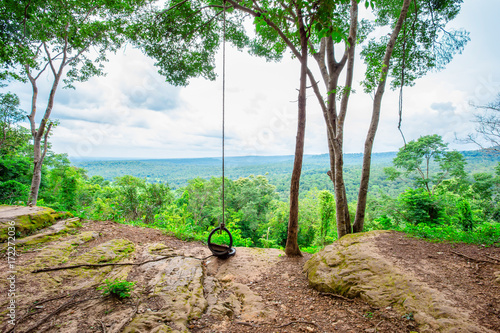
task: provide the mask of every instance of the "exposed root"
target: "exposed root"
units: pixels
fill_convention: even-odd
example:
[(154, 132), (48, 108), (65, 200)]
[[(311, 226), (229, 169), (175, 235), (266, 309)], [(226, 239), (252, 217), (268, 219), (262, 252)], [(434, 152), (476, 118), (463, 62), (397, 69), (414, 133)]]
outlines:
[[(97, 299), (101, 297), (93, 297), (75, 301), (74, 300), (79, 293), (75, 293), (71, 299), (63, 304), (55, 310), (43, 318), (34, 325), (26, 330), (25, 333), (29, 333), (32, 332), (49, 319), (54, 316), (65, 310), (66, 310), (74, 305), (89, 301), (90, 300)], [(15, 327), (8, 331), (8, 333), (15, 331)]]
[[(478, 259), (470, 257), (464, 254), (451, 250), (449, 251), (459, 256), (461, 256), (470, 260), (478, 262), (483, 262), (492, 264), (496, 264), (496, 262), (493, 262), (489, 260)], [(499, 260), (495, 259), (493, 260), (497, 260), (497, 261)]]
[[(275, 328), (283, 328), (291, 325), (298, 324), (304, 324), (311, 325), (317, 327), (319, 326), (315, 323), (306, 321), (292, 321), (285, 324), (281, 325), (278, 326), (267, 323), (264, 323), (263, 325), (268, 326)], [(242, 325), (249, 326), (256, 328), (262, 327), (262, 325), (252, 324), (254, 323), (236, 321), (238, 322), (233, 322), (236, 324)]]
[(324, 292), (320, 292), (320, 295), (325, 296), (327, 296), (340, 299), (351, 302), (355, 301), (354, 300), (338, 294)]
[(139, 266), (150, 262), (154, 262), (176, 257), (186, 258), (190, 258), (200, 260), (205, 260), (206, 258), (201, 259), (194, 257), (188, 257), (176, 255), (167, 256), (148, 260), (138, 263), (115, 263), (93, 264), (80, 264), (68, 266), (53, 267), (38, 269), (31, 272), (32, 273), (36, 273), (61, 270), (77, 268), (84, 267), (91, 267), (96, 268), (110, 266), (121, 266), (132, 265)]
[(319, 326), (316, 323), (304, 321), (293, 321), (286, 324), (278, 326), (274, 326), (277, 328), (282, 328), (290, 325), (297, 324), (304, 324), (311, 325), (317, 327)]
[(105, 327), (104, 323), (100, 320), (97, 321), (100, 323), (102, 331), (102, 333), (107, 333), (106, 327)]

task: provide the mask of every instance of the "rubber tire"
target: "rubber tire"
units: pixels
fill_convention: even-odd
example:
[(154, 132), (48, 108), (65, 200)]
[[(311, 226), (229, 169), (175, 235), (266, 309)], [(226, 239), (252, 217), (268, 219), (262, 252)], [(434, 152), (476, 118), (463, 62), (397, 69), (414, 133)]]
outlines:
[[(235, 254), (236, 250), (232, 247), (233, 243), (233, 239), (231, 234), (229, 230), (225, 227), (218, 227), (211, 231), (209, 235), (208, 240), (208, 246), (213, 255), (224, 259), (229, 257)], [(214, 249), (211, 245), (211, 239), (214, 234), (219, 231), (220, 230), (227, 233), (230, 241), (228, 250), (224, 251), (218, 251)]]

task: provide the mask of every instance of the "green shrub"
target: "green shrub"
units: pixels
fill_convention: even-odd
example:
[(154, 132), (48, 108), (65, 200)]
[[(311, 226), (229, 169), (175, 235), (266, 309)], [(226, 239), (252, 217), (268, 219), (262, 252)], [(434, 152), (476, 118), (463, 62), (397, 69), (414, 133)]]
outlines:
[(464, 199), (460, 201), (459, 201), (457, 205), (458, 211), (458, 219), (459, 223), (464, 231), (470, 231), (473, 229), (474, 225), (474, 221), (471, 207), (468, 201)]
[(429, 193), (422, 189), (409, 189), (400, 195), (398, 199), (401, 206), (401, 211), (403, 215), (403, 219), (413, 225), (417, 225), (421, 223), (428, 225), (437, 225), (442, 223), (444, 219), (444, 211), (442, 206), (437, 197), (433, 195), (429, 195)]
[(97, 288), (97, 290), (103, 290), (103, 295), (111, 295), (120, 298), (127, 298), (131, 296), (135, 282), (131, 282), (124, 280), (115, 280), (111, 281), (107, 279), (104, 281), (105, 285)]
[(12, 204), (20, 201), (24, 201), (28, 198), (29, 187), (26, 185), (19, 182), (15, 180), (9, 180), (4, 182), (0, 182), (0, 203)]
[(422, 223), (415, 226), (409, 225), (405, 227), (402, 231), (417, 237), (433, 240), (440, 241), (459, 242), (475, 244), (481, 244), (489, 246), (500, 246), (500, 223), (484, 223), (469, 231), (462, 230), (453, 225), (431, 226)]

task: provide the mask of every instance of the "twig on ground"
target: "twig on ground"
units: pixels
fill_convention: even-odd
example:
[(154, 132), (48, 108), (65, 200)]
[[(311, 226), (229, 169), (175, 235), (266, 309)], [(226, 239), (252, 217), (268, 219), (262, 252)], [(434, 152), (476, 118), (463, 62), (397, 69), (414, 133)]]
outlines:
[(144, 261), (139, 263), (115, 263), (93, 264), (80, 264), (68, 266), (53, 267), (45, 268), (40, 269), (32, 271), (31, 273), (36, 273), (61, 270), (77, 268), (84, 267), (94, 267), (99, 268), (97, 267), (114, 266), (137, 265), (142, 265), (150, 262), (154, 262), (166, 259), (175, 257), (190, 258), (199, 260), (203, 260), (199, 258), (174, 255), (170, 255), (172, 256), (167, 256)]
[(332, 297), (337, 298), (351, 302), (355, 301), (354, 300), (341, 295), (332, 293), (324, 292), (320, 292), (320, 295), (324, 296), (328, 296)]
[(261, 326), (252, 323), (246, 322), (242, 322), (238, 321), (233, 323), (241, 325), (250, 326), (256, 328), (256, 327), (260, 327)]
[(378, 326), (384, 321), (382, 320), (380, 321), (376, 324), (374, 328), (375, 332), (378, 332)]
[(316, 327), (318, 327), (318, 325), (316, 323), (304, 321), (294, 321), (278, 326), (274, 326), (277, 328), (282, 328), (290, 325), (297, 324), (305, 324), (312, 325)]
[[(66, 295), (59, 296), (44, 300), (40, 301), (33, 302), (34, 304), (32, 305), (37, 306), (38, 306), (45, 303), (55, 300), (62, 299), (60, 298), (65, 298), (73, 295), (68, 294), (64, 294)], [(78, 292), (74, 294), (75, 295), (77, 294), (81, 291), (77, 291)]]
[(107, 333), (106, 327), (105, 327), (104, 323), (100, 320), (97, 321), (100, 323), (102, 330), (103, 333)]
[(39, 249), (28, 250), (24, 251), (19, 251), (23, 254), (30, 253), (39, 252), (43, 250), (43, 248), (39, 248)]
[(455, 254), (466, 258), (477, 262), (484, 262), (493, 264), (497, 264), (496, 263), (489, 260), (478, 259), (470, 257), (464, 254), (451, 250), (449, 251)]
[(498, 259), (489, 255), (487, 255), (487, 257), (498, 262), (500, 262), (500, 259)]
[[(278, 326), (268, 323), (267, 323), (262, 324), (268, 326), (275, 328), (282, 328), (295, 324), (305, 324), (312, 325), (316, 327), (318, 327), (318, 325), (316, 323), (304, 321), (292, 321), (285, 324)], [(250, 326), (256, 328), (262, 327), (263, 326), (247, 322), (242, 322), (238, 321), (233, 323), (241, 325)]]

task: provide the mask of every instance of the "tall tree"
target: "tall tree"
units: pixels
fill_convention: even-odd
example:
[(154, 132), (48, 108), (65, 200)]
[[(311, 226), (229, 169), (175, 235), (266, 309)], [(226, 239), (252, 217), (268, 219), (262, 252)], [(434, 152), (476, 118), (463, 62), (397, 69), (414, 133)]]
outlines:
[[(20, 1), (2, 0), (2, 7), (0, 25), (9, 28), (1, 34), (3, 44), (8, 44), (9, 48), (5, 49), (1, 55), (3, 70), (7, 68), (19, 78), (23, 78), (31, 84), (32, 92), (31, 109), (28, 116), (33, 143), (33, 176), (28, 203), (30, 205), (36, 205), (41, 179), (42, 166), (47, 152), (49, 135), (55, 124), (50, 118), (54, 104), (56, 92), (62, 80), (66, 87), (73, 88), (72, 84), (76, 81), (84, 82), (93, 76), (103, 75), (103, 63), (108, 52), (117, 50), (124, 41), (124, 32), (131, 18), (140, 7), (146, 4), (148, 0), (118, 0), (114, 1), (96, 0), (69, 1), (39, 0), (24, 0)], [(47, 98), (47, 103), (39, 124), (36, 122), (39, 100), (39, 78), (45, 83), (46, 71), (51, 73), (50, 93)]]
[[(407, 177), (411, 175), (414, 179), (416, 186), (424, 189), (431, 196), (438, 185), (448, 177), (465, 178), (466, 175), (464, 169), (466, 162), (464, 156), (460, 153), (456, 151), (447, 151), (448, 144), (443, 142), (440, 135), (431, 135), (423, 136), (416, 140), (411, 141), (400, 149), (393, 161), (394, 166), (398, 169), (390, 167), (384, 169), (390, 180), (393, 180), (403, 175)], [(432, 172), (432, 162), (438, 163), (439, 172)], [(403, 170), (403, 172), (398, 171), (397, 169)]]
[[(158, 33), (148, 39), (149, 32), (145, 32), (142, 40), (147, 53), (157, 58), (161, 69), (166, 68), (173, 53), (165, 46), (187, 45), (186, 49), (180, 51), (180, 60), (200, 53), (187, 52), (216, 30), (220, 31), (220, 21), (216, 25), (217, 17), (222, 9), (229, 14), (230, 32), (242, 34), (242, 14), (253, 16), (256, 33), (253, 38), (240, 38), (238, 47), (249, 45), (252, 54), (279, 61), (288, 48), (301, 65), (300, 87), (305, 87), (302, 74), (305, 70), (323, 113), (326, 125), (330, 158), (330, 177), (334, 185), (337, 228), (339, 238), (352, 231), (343, 173), (343, 154), (344, 126), (353, 84), (356, 44), (363, 42), (375, 24), (391, 29), (390, 37), (384, 36), (370, 42), (363, 54), (368, 65), (366, 85), (367, 91), (376, 91), (374, 101), (371, 126), (366, 139), (364, 164), (354, 231), (362, 231), (369, 176), (370, 156), (380, 114), (382, 96), (389, 76), (395, 77), (393, 86), (407, 85), (430, 69), (443, 67), (456, 51), (460, 51), (467, 39), (467, 34), (461, 31), (451, 32), (444, 30), (445, 25), (459, 13), (461, 0), (440, 0), (436, 1), (418, 0), (365, 0), (364, 4), (377, 18), (372, 22), (358, 20), (358, 0), (281, 1), (239, 0), (213, 1), (193, 0), (174, 0), (160, 16), (162, 20), (152, 28), (153, 32), (161, 31), (180, 36), (176, 39), (167, 39)], [(299, 255), (296, 237), (298, 226), (298, 206), (294, 203), (297, 196), (303, 150), (302, 134), (305, 127), (305, 100), (299, 90), (299, 123), (296, 141), (296, 153), (290, 193), (289, 244), (286, 248), (287, 255)], [(321, 90), (308, 64), (308, 56), (312, 56), (318, 66), (326, 90)], [(193, 17), (198, 24), (190, 25), (188, 19)], [(338, 83), (344, 75), (345, 81), (344, 86)], [(219, 37), (215, 35), (212, 41), (219, 41)], [(335, 53), (342, 49), (340, 56)]]
[[(388, 78), (393, 77), (393, 86), (411, 85), (415, 79), (423, 75), (430, 69), (441, 69), (450, 61), (454, 53), (460, 52), (468, 39), (468, 34), (461, 30), (453, 31), (445, 30), (446, 24), (456, 16), (460, 9), (461, 0), (448, 1), (386, 0), (365, 1), (365, 7), (371, 10), (377, 19), (372, 23), (358, 20), (358, 0), (325, 0), (303, 5), (304, 16), (308, 18), (306, 25), (310, 35), (308, 39), (308, 51), (317, 64), (326, 89), (322, 94), (312, 71), (308, 68), (307, 73), (313, 89), (323, 112), (326, 125), (330, 160), (330, 177), (333, 183), (336, 202), (337, 230), (339, 237), (353, 231), (357, 232), (362, 231), (369, 179), (372, 147), (380, 116), (382, 98)], [(391, 29), (391, 33), (378, 39), (372, 39), (362, 53), (368, 66), (365, 83), (366, 90), (375, 92), (371, 123), (367, 134), (364, 154), (363, 171), (354, 226), (351, 225), (343, 173), (343, 154), (344, 126), (352, 91), (355, 62), (355, 46), (366, 39), (374, 24)], [(297, 14), (293, 12), (295, 2), (264, 2), (256, 1), (239, 2), (232, 0), (226, 0), (236, 9), (252, 15), (255, 19), (257, 36), (253, 43), (252, 53), (261, 55), (282, 54), (286, 45), (298, 60), (304, 63), (299, 36), (295, 27), (300, 26)], [(344, 52), (337, 56), (336, 44), (342, 46)], [(338, 83), (343, 74), (345, 81), (343, 86)], [(293, 221), (292, 207), (289, 221)]]
[[(225, 10), (229, 14), (226, 20), (225, 37), (237, 47), (251, 46), (252, 53), (272, 59), (279, 59), (288, 45), (294, 47), (294, 53), (301, 62), (298, 104), (298, 121), (295, 158), (290, 189), (290, 213), (286, 251), (287, 255), (300, 255), (297, 239), (298, 235), (298, 208), (299, 184), (304, 146), (305, 124), (308, 41), (312, 19), (307, 13), (313, 9), (312, 5), (306, 1), (280, 3), (276, 2), (241, 2), (229, 0), (223, 1), (177, 1), (170, 2), (166, 9), (150, 16), (150, 20), (142, 20), (142, 22), (155, 22), (151, 24), (140, 23), (133, 37), (146, 53), (156, 59), (161, 73), (165, 75), (169, 82), (177, 84), (186, 84), (189, 77), (200, 75), (213, 79), (214, 58), (213, 56), (219, 45), (223, 31), (223, 24), (220, 14)], [(246, 35), (242, 24), (244, 17), (249, 14), (254, 17), (258, 35), (253, 41)], [(186, 71), (187, 66), (193, 66), (193, 61), (199, 72)], [(180, 74), (175, 78), (171, 73)], [(172, 61), (175, 57), (180, 61)], [(274, 44), (268, 49), (268, 44)], [(202, 52), (200, 46), (205, 46)]]
[[(420, 0), (408, 1), (404, 0), (398, 19), (393, 25), (393, 33), (389, 36), (384, 36), (379, 41), (372, 39), (362, 53), (368, 66), (364, 83), (366, 92), (374, 92), (372, 116), (365, 143), (362, 173), (355, 219), (353, 227), (353, 232), (359, 232), (363, 230), (370, 173), (371, 154), (380, 116), (382, 98), (388, 77), (392, 77), (392, 88), (400, 88), (399, 105), (400, 118), (399, 129), (401, 125), (403, 86), (413, 85), (415, 80), (421, 77), (430, 71), (443, 69), (452, 59), (456, 53), (461, 53), (465, 45), (469, 40), (469, 34), (462, 29), (454, 30), (447, 27), (448, 23), (457, 16), (461, 8), (462, 0), (438, 0), (434, 1)], [(377, 16), (376, 24), (380, 24), (391, 20), (398, 11), (399, 5), (397, 1), (378, 0)]]

